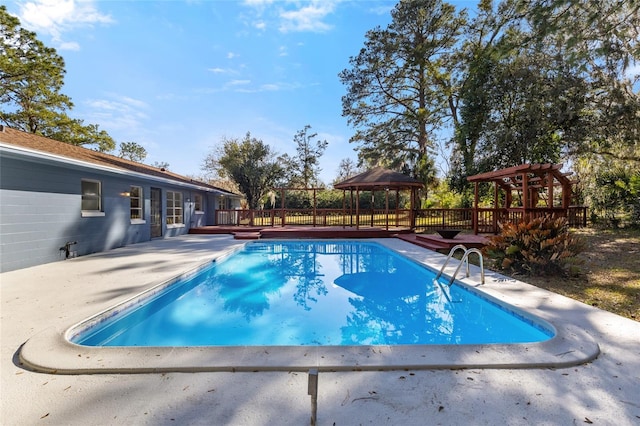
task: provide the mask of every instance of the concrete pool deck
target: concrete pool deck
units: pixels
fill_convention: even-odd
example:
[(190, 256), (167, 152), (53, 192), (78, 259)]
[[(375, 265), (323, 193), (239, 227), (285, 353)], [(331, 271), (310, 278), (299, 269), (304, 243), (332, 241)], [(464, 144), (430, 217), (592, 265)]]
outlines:
[[(54, 334), (152, 286), (193, 268), (229, 249), (245, 243), (228, 236), (191, 235), (130, 246), (81, 258), (0, 274), (1, 360), (0, 425), (45, 424), (309, 424), (310, 398), (307, 394), (307, 375), (304, 371), (115, 373), (64, 375), (33, 372), (21, 365), (19, 351), (22, 345), (54, 330)], [(520, 303), (558, 326), (560, 322), (592, 339), (600, 348), (599, 358), (579, 365), (561, 368), (423, 369), (410, 368), (388, 371), (355, 371), (321, 372), (319, 378), (317, 419), (319, 425), (386, 424), (560, 424), (584, 423), (628, 425), (640, 423), (640, 323), (617, 316), (520, 282), (496, 278), (488, 277), (486, 288), (499, 298)], [(398, 240), (392, 240), (396, 249), (428, 256), (434, 253)], [(56, 348), (37, 347), (37, 356), (56, 361)], [(88, 357), (80, 350), (76, 358)]]

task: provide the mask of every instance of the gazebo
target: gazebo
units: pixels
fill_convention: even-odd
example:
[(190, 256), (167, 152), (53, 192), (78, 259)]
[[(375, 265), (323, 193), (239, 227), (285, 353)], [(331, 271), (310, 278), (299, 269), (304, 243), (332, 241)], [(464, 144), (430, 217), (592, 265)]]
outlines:
[[(353, 195), (355, 190), (355, 204), (356, 228), (360, 227), (360, 212), (359, 199), (360, 191), (372, 191), (372, 199), (375, 191), (385, 191), (385, 221), (387, 231), (389, 227), (389, 191), (395, 191), (396, 202), (395, 203), (395, 210), (396, 226), (399, 213), (399, 207), (398, 209), (400, 191), (406, 190), (410, 191), (410, 206), (409, 221), (411, 230), (415, 228), (415, 208), (418, 198), (417, 191), (424, 187), (423, 183), (407, 175), (380, 167), (377, 167), (357, 175), (334, 185), (334, 188), (343, 190), (343, 210), (346, 211), (346, 191), (350, 192), (350, 201), (349, 205), (350, 217), (352, 217), (354, 209)], [(371, 212), (371, 226), (374, 226), (374, 211), (372, 207)], [(353, 226), (353, 222), (349, 225)]]
[[(498, 220), (516, 222), (525, 218), (531, 218), (549, 214), (553, 216), (567, 216), (572, 197), (572, 187), (576, 182), (568, 178), (573, 172), (561, 172), (562, 164), (526, 164), (480, 174), (468, 177), (467, 180), (474, 183), (474, 232), (478, 233), (483, 217), (483, 209), (479, 209), (479, 182), (494, 182), (494, 210), (491, 227), (496, 230)], [(500, 191), (504, 192), (504, 205), (499, 207)], [(514, 206), (514, 190), (519, 196), (518, 205)], [(556, 188), (562, 193), (557, 197)]]

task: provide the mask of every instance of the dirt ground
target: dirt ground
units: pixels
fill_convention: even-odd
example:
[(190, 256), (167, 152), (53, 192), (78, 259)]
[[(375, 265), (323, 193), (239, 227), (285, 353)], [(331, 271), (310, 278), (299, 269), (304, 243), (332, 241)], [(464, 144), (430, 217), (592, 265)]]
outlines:
[(559, 277), (517, 276), (520, 280), (566, 296), (596, 307), (640, 322), (640, 230), (634, 229), (605, 230), (592, 228), (573, 230), (578, 235), (583, 238), (586, 244), (585, 251), (579, 256), (584, 262), (581, 267), (582, 271), (579, 276), (570, 278)]

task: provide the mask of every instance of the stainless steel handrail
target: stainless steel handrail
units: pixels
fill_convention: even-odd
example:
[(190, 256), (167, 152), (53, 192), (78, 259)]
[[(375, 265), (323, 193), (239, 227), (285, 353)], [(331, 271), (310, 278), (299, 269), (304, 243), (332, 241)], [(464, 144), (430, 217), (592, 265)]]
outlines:
[[(449, 261), (453, 255), (457, 250), (462, 249), (465, 253), (469, 250), (464, 245), (460, 244), (453, 247), (452, 247), (444, 263), (439, 272), (436, 276), (435, 278), (436, 280), (441, 276)], [(467, 262), (467, 277), (469, 273), (468, 262), (467, 260)]]
[(483, 258), (482, 254), (480, 250), (476, 248), (472, 248), (466, 250), (459, 264), (451, 278), (448, 284), (450, 286), (452, 285), (462, 265), (466, 260), (467, 264), (467, 277), (469, 277), (469, 263), (468, 258), (469, 254), (474, 253), (478, 255), (479, 259), (481, 274), (481, 284), (485, 284), (485, 277), (483, 263)]

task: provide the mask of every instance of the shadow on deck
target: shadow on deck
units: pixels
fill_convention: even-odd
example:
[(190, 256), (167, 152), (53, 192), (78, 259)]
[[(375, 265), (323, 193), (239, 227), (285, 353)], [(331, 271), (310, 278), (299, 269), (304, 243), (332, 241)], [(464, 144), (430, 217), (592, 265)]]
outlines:
[(459, 234), (451, 239), (446, 239), (437, 234), (403, 234), (396, 237), (403, 240), (431, 250), (437, 251), (441, 250), (447, 252), (456, 245), (461, 244), (468, 248), (479, 248), (479, 249), (488, 244), (488, 240), (485, 236), (472, 234)]

